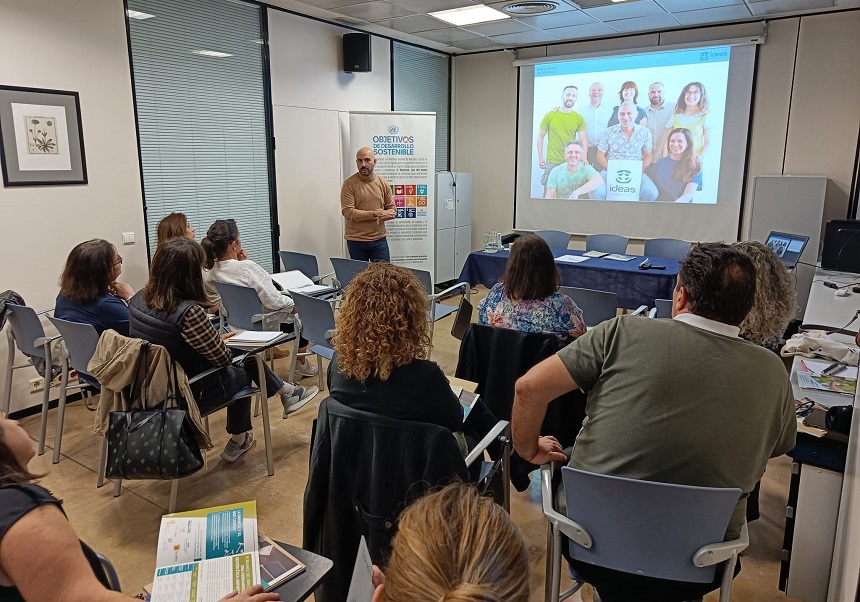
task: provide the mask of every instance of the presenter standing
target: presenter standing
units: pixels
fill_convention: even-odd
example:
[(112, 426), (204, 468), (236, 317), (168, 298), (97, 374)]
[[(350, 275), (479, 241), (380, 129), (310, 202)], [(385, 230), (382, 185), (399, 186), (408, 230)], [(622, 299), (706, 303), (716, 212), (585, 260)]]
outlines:
[(345, 237), (351, 259), (365, 261), (390, 261), (390, 255), (386, 237), (384, 222), (395, 218), (396, 212), (390, 185), (387, 181), (374, 173), (377, 160), (371, 148), (363, 147), (356, 153), (356, 164), (359, 171), (344, 181), (341, 192), (341, 200), (342, 214), (345, 219)]

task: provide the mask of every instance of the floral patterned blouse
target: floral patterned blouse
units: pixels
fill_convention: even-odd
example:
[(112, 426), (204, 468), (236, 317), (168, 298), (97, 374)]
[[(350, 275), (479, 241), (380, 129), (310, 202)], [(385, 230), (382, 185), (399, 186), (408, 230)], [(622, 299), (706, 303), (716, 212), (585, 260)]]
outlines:
[(524, 300), (515, 304), (507, 294), (503, 283), (496, 283), (478, 306), (478, 324), (526, 332), (547, 333), (556, 334), (559, 338), (578, 337), (586, 332), (582, 310), (567, 296), (556, 292), (544, 299)]

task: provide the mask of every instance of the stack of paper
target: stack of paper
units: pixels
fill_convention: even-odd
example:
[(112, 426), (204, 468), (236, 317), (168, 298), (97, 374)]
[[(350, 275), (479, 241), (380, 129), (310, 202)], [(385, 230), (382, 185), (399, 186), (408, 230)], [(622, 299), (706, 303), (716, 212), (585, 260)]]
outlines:
[(605, 259), (620, 261), (630, 261), (636, 258), (636, 256), (620, 254), (610, 254), (605, 257)]
[(593, 251), (588, 251), (582, 255), (585, 257), (589, 257), (598, 258), (608, 255), (608, 253), (592, 250)]
[(555, 261), (563, 262), (568, 263), (578, 263), (582, 262), (587, 261), (589, 257), (584, 256), (572, 255), (564, 255), (559, 257), (555, 258)]
[(293, 270), (272, 275), (272, 280), (278, 284), (285, 291), (294, 291), (308, 295), (313, 295), (316, 293), (334, 291), (334, 288), (326, 285), (316, 284), (299, 270)]
[(266, 346), (289, 338), (289, 334), (278, 331), (245, 331), (226, 340), (227, 346), (248, 347), (257, 347)]

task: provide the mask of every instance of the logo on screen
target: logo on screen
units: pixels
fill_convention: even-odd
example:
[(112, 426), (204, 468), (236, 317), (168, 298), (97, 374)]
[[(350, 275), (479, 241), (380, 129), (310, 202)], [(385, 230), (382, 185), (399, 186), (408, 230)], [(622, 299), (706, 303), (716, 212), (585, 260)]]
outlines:
[(628, 170), (619, 170), (616, 174), (616, 182), (623, 184), (631, 183), (632, 178), (632, 173)]
[(393, 135), (398, 133), (399, 131), (399, 127), (395, 125), (390, 125), (388, 128), (388, 132)]
[(709, 60), (710, 56), (708, 52), (701, 52), (700, 55), (700, 60), (705, 61)]

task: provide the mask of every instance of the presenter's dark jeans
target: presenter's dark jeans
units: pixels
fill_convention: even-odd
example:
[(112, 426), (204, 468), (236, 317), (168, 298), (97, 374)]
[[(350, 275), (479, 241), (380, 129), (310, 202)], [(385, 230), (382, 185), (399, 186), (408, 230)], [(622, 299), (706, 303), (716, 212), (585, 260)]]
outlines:
[(357, 241), (347, 240), (347, 246), (351, 259), (362, 261), (367, 261), (378, 262), (376, 261), (390, 262), (390, 255), (386, 237), (373, 241)]

